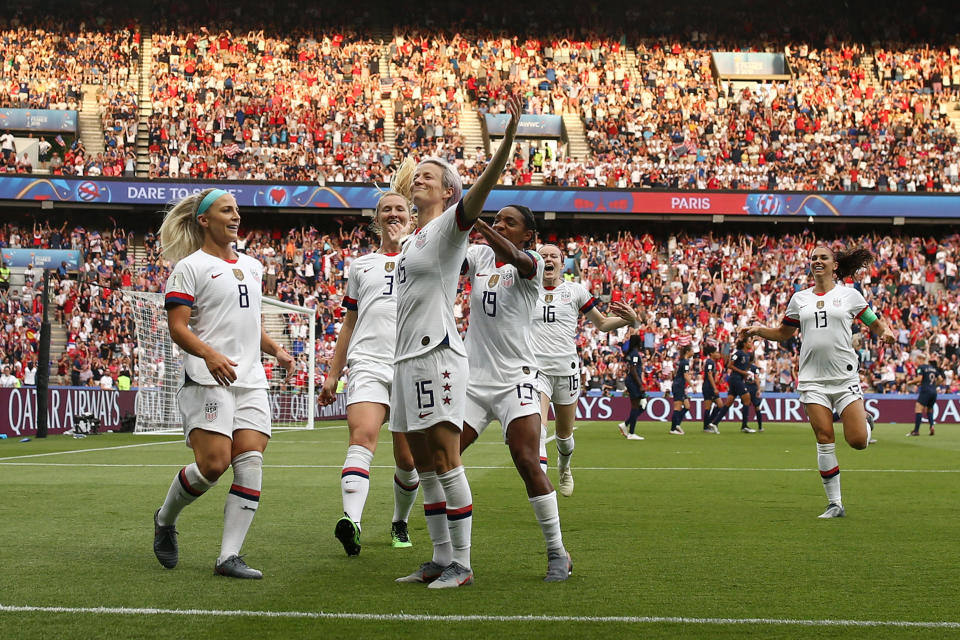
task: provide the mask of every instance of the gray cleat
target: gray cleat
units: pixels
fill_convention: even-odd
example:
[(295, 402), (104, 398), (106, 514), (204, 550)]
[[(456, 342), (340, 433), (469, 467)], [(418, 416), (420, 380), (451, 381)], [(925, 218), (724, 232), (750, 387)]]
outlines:
[(573, 563), (569, 553), (562, 549), (558, 551), (548, 551), (548, 569), (544, 581), (549, 582), (566, 581), (572, 573), (573, 569)]
[(428, 588), (435, 589), (456, 588), (462, 586), (467, 586), (473, 584), (473, 575), (472, 570), (456, 562), (453, 562), (445, 568), (440, 576), (429, 584)]
[(215, 574), (223, 576), (245, 579), (262, 579), (263, 575), (261, 571), (252, 568), (247, 565), (239, 555), (232, 555), (222, 562), (218, 562), (215, 567)]
[(154, 517), (155, 533), (153, 547), (155, 554), (161, 565), (169, 569), (173, 569), (177, 564), (179, 558), (176, 525), (169, 525), (163, 526), (159, 524), (157, 520), (160, 508), (155, 513)]
[(825, 511), (818, 517), (822, 519), (837, 518), (845, 516), (845, 511), (842, 506), (834, 503), (829, 503)]
[(406, 576), (396, 579), (395, 582), (406, 583), (430, 583), (439, 578), (444, 571), (444, 567), (432, 561), (428, 561), (423, 563), (416, 571)]
[(875, 430), (875, 426), (873, 418), (868, 414), (866, 419), (868, 424), (868, 444), (874, 444), (878, 441), (874, 436)]

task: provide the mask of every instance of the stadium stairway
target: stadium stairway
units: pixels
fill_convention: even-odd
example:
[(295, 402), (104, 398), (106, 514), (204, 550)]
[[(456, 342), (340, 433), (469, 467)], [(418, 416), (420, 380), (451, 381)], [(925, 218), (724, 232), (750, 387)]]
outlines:
[(374, 38), (380, 40), (380, 55), (378, 63), (381, 82), (381, 92), (380, 101), (384, 114), (384, 142), (391, 147), (392, 155), (396, 156), (395, 140), (396, 136), (396, 128), (394, 118), (394, 109), (393, 102), (390, 97), (390, 91), (392, 84), (391, 65), (389, 59), (389, 42), (392, 37), (391, 33), (388, 29), (382, 28), (375, 31)]
[(84, 84), (82, 88), (83, 96), (81, 110), (78, 116), (79, 137), (88, 156), (104, 152), (104, 141), (98, 97), (100, 85)]
[(563, 113), (562, 118), (568, 141), (567, 157), (574, 160), (586, 160), (589, 156), (589, 149), (586, 138), (583, 123), (578, 113)]
[(460, 129), (459, 133), (463, 136), (464, 142), (464, 153), (475, 156), (477, 146), (482, 148), (487, 152), (489, 148), (484, 137), (480, 119), (481, 117), (473, 104), (464, 102), (459, 121)]
[(147, 176), (149, 172), (149, 122), (153, 106), (151, 93), (153, 69), (152, 54), (152, 31), (148, 25), (144, 23), (141, 35), (141, 63), (139, 75), (138, 103), (139, 107), (138, 118), (138, 128), (136, 140), (136, 176)]

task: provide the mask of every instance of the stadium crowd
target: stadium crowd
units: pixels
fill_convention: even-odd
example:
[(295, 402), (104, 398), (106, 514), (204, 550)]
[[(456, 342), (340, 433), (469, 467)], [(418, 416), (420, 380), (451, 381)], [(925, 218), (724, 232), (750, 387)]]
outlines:
[[(873, 391), (907, 392), (917, 352), (933, 353), (946, 373), (946, 389), (960, 391), (960, 281), (956, 270), (960, 256), (960, 234), (924, 238), (875, 232), (861, 237), (823, 237), (806, 230), (778, 235), (679, 232), (664, 236), (626, 232), (597, 236), (545, 233), (540, 241), (559, 245), (566, 253), (565, 277), (582, 282), (603, 304), (622, 299), (643, 313), (643, 325), (637, 330), (645, 346), (644, 381), (649, 391), (662, 390), (672, 374), (679, 347), (692, 344), (695, 354), (695, 390), (699, 390), (703, 345), (716, 344), (724, 354), (731, 354), (738, 329), (756, 321), (777, 324), (793, 291), (808, 286), (806, 253), (819, 240), (849, 246), (857, 243), (873, 252), (876, 260), (854, 285), (893, 326), (900, 344), (885, 349), (867, 332), (856, 333), (854, 341), (861, 358), (865, 387)], [(130, 371), (136, 385), (140, 365), (131, 310), (122, 297), (123, 288), (160, 292), (170, 268), (159, 259), (156, 236), (147, 231), (137, 261), (129, 247), (140, 241), (120, 227), (98, 230), (43, 224), (30, 229), (9, 224), (0, 227), (0, 247), (80, 248), (85, 257), (81, 273), (67, 273), (62, 267), (53, 277), (54, 330), (65, 332), (65, 353), (56, 355), (51, 379), (59, 384), (114, 386), (121, 371)], [(245, 230), (237, 249), (264, 262), (264, 293), (281, 300), (316, 309), (317, 376), (320, 381), (331, 358), (343, 312), (341, 302), (352, 261), (375, 248), (377, 242), (363, 225), (346, 219), (338, 226)], [(36, 361), (39, 330), (39, 271), (28, 268), (23, 286), (3, 287), (0, 303), (5, 363), (23, 384)], [(630, 333), (625, 329), (606, 335), (588, 323), (580, 325), (578, 337), (587, 388), (603, 394), (620, 391), (625, 372), (620, 347)], [(794, 390), (798, 350), (796, 339), (784, 345), (758, 340), (754, 346), (760, 378), (767, 391)], [(285, 384), (301, 385), (307, 379), (306, 322), (295, 319), (283, 329), (298, 358), (298, 374)], [(461, 331), (469, 324), (469, 290), (464, 286), (454, 308)]]

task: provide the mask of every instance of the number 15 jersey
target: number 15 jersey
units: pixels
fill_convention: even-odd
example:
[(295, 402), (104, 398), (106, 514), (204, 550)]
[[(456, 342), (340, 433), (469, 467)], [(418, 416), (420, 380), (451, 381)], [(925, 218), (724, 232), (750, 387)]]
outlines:
[(839, 285), (822, 295), (814, 292), (813, 287), (796, 292), (790, 299), (782, 324), (799, 328), (802, 336), (799, 370), (799, 387), (802, 391), (804, 383), (834, 383), (858, 378), (859, 359), (852, 345), (852, 323), (869, 308), (862, 294), (855, 289)]
[[(230, 386), (241, 388), (269, 388), (261, 360), (261, 281), (264, 267), (258, 260), (244, 254), (238, 254), (236, 260), (228, 261), (199, 250), (177, 262), (166, 283), (165, 292), (165, 310), (180, 305), (191, 307), (189, 329), (213, 349), (239, 364), (234, 368), (238, 379)], [(184, 372), (191, 381), (203, 385), (217, 385), (203, 359), (183, 352)]]

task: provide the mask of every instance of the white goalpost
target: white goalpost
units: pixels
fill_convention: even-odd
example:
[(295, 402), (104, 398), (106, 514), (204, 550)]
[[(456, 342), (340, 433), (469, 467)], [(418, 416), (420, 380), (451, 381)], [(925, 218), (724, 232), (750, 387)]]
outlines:
[[(182, 361), (180, 349), (173, 343), (168, 330), (163, 294), (125, 290), (123, 294), (133, 313), (136, 328), (137, 384), (135, 433), (157, 433), (182, 430), (182, 421), (176, 401), (176, 393), (182, 378)], [(300, 429), (313, 429), (316, 412), (315, 377), (316, 344), (314, 310), (263, 297), (261, 310), (264, 330), (296, 359), (294, 374), (290, 377), (273, 357), (263, 354), (262, 358), (269, 384), (269, 393), (273, 428)]]

